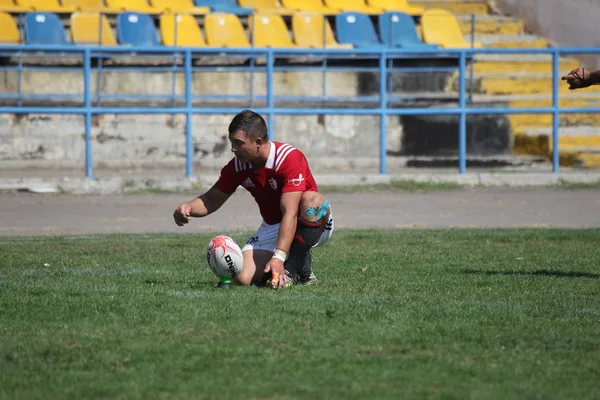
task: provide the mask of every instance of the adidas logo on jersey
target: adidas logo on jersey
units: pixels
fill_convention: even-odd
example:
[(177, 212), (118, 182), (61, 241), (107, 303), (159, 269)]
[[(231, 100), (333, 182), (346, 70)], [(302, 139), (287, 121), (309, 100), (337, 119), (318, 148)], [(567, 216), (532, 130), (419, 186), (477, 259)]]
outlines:
[(248, 176), (244, 182), (243, 182), (242, 186), (247, 188), (250, 187), (255, 187), (255, 185), (249, 177)]

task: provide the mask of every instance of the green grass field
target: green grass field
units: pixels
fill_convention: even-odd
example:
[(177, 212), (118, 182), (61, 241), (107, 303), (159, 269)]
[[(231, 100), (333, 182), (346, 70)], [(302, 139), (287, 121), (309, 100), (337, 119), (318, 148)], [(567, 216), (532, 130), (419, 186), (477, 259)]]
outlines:
[[(276, 291), (253, 287), (218, 290), (205, 261), (205, 246), (212, 235), (125, 235), (68, 237), (0, 238), (0, 398), (5, 399), (157, 399), (600, 399), (600, 230), (492, 230), (462, 229), (456, 230), (338, 231), (327, 247), (315, 251), (315, 269), (320, 281), (317, 286), (297, 287)], [(241, 244), (248, 235), (238, 233), (230, 235)]]

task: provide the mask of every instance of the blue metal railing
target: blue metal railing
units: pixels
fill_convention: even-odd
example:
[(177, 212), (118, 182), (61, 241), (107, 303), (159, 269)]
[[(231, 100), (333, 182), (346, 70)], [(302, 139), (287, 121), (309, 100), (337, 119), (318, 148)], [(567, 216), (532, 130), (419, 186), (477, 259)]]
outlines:
[[(93, 167), (91, 132), (92, 116), (98, 114), (184, 114), (186, 118), (186, 177), (194, 176), (193, 169), (192, 114), (236, 114), (240, 107), (194, 107), (193, 102), (192, 74), (194, 70), (193, 56), (221, 54), (254, 58), (265, 57), (266, 87), (265, 106), (252, 109), (267, 116), (270, 134), (274, 138), (274, 115), (378, 115), (380, 119), (379, 170), (381, 174), (387, 173), (386, 156), (387, 115), (459, 115), (459, 173), (466, 173), (466, 142), (467, 116), (479, 114), (553, 114), (552, 137), (553, 146), (552, 171), (558, 174), (559, 148), (558, 144), (559, 130), (559, 118), (561, 113), (600, 113), (600, 107), (559, 108), (559, 57), (563, 54), (591, 54), (600, 53), (600, 48), (508, 49), (466, 49), (424, 50), (384, 49), (371, 50), (365, 49), (341, 50), (317, 49), (279, 49), (239, 48), (221, 49), (199, 48), (140, 48), (97, 46), (16, 46), (0, 45), (0, 53), (16, 55), (31, 54), (31, 52), (58, 53), (83, 57), (83, 106), (62, 107), (50, 106), (0, 106), (0, 113), (80, 114), (85, 117), (85, 169), (87, 178), (93, 178)], [(373, 108), (336, 107), (276, 107), (274, 89), (275, 59), (299, 56), (309, 56), (326, 64), (326, 60), (338, 58), (367, 58), (378, 60), (379, 84), (379, 100)], [(92, 58), (108, 54), (125, 55), (132, 53), (184, 57), (181, 70), (185, 77), (184, 106), (162, 107), (121, 107), (93, 105), (91, 85), (92, 73)], [(503, 107), (470, 107), (467, 92), (467, 61), (478, 54), (543, 54), (552, 56), (552, 107), (513, 108)], [(415, 107), (405, 108), (391, 108), (388, 104), (392, 96), (388, 96), (388, 60), (409, 58), (458, 58), (459, 84), (458, 107), (450, 108)]]

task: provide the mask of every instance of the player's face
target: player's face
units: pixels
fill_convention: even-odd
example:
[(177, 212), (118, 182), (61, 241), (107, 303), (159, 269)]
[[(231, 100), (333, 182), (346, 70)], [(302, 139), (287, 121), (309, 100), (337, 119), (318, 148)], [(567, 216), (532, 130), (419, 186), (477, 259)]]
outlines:
[(256, 157), (258, 153), (258, 147), (256, 142), (252, 140), (242, 131), (237, 131), (234, 135), (230, 136), (230, 139), (232, 147), (232, 151), (238, 159), (242, 162), (252, 162)]

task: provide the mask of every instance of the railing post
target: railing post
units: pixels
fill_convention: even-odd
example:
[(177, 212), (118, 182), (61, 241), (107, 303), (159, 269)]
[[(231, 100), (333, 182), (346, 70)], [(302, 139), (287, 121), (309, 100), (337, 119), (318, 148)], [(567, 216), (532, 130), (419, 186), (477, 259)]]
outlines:
[[(475, 63), (474, 56), (472, 53), (470, 66), (469, 87), (469, 103), (473, 102), (472, 101), (473, 96), (474, 68)], [(474, 48), (475, 44), (475, 14), (471, 14), (471, 48)]]
[(559, 68), (559, 50), (555, 49), (552, 54), (552, 75), (553, 79), (552, 94), (553, 120), (552, 141), (553, 145), (552, 160), (552, 173), (559, 173), (559, 127), (560, 123), (559, 104), (559, 78), (558, 74)]
[(84, 109), (85, 131), (85, 164), (86, 178), (89, 179), (93, 178), (92, 159), (92, 121), (91, 98), (91, 89), (90, 85), (91, 79), (91, 52), (89, 48), (86, 48), (83, 53), (84, 72)]
[(380, 157), (379, 170), (380, 174), (387, 174), (387, 105), (387, 67), (386, 63), (387, 59), (387, 54), (385, 50), (381, 51), (379, 58), (380, 104), (379, 103), (380, 112)]
[(466, 72), (466, 51), (462, 50), (460, 53), (459, 66), (459, 107), (460, 111), (459, 120), (459, 170), (460, 174), (464, 174), (466, 170), (466, 135), (467, 125), (466, 104), (465, 76)]
[(274, 75), (274, 59), (275, 59), (273, 50), (269, 49), (267, 52), (267, 77), (266, 75), (267, 90), (266, 94), (267, 104), (268, 132), (269, 140), (274, 140)]
[(186, 120), (185, 128), (186, 144), (186, 178), (193, 178), (193, 157), (194, 153), (193, 144), (192, 115), (192, 110), (193, 106), (192, 99), (192, 57), (191, 50), (187, 49), (185, 52), (184, 68), (185, 80), (185, 98)]

